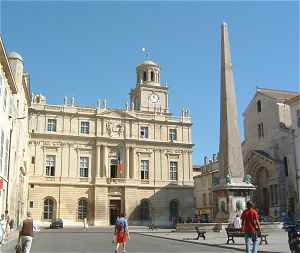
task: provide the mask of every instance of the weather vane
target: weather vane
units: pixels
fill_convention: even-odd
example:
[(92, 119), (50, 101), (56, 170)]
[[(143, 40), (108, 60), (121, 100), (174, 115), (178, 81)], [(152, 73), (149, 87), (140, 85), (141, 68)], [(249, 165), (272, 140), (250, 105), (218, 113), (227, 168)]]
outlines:
[(147, 48), (142, 48), (142, 52), (146, 53), (145, 54), (145, 60), (149, 59), (150, 57), (149, 49)]

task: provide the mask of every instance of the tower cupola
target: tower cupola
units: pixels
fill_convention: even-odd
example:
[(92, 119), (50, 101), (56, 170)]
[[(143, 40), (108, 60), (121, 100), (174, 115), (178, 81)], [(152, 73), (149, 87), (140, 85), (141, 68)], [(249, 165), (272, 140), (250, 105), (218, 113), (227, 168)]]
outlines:
[(156, 63), (151, 60), (147, 59), (141, 64), (137, 65), (136, 69), (137, 75), (137, 83), (138, 85), (143, 84), (156, 86), (160, 86), (160, 66)]

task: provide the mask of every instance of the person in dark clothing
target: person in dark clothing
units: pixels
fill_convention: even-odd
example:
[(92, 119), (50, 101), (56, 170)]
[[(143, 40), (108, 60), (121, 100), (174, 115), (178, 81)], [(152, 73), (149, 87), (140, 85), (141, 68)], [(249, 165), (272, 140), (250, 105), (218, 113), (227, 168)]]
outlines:
[(39, 230), (36, 224), (33, 220), (30, 212), (27, 212), (27, 217), (23, 222), (22, 228), (21, 229), (19, 233), (18, 246), (21, 242), (22, 253), (30, 253), (33, 236), (33, 233), (38, 231)]

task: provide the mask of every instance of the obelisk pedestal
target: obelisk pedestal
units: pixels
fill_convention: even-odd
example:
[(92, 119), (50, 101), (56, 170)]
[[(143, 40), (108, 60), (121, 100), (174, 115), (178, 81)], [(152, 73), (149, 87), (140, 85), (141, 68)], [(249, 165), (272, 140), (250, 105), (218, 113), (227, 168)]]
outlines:
[(251, 193), (255, 188), (251, 183), (251, 179), (250, 175), (244, 176), (244, 169), (242, 152), (241, 147), (240, 132), (238, 126), (237, 108), (231, 58), (228, 29), (228, 25), (223, 22), (221, 29), (221, 83), (220, 116), (220, 129), (219, 160), (219, 169), (220, 177), (217, 183), (215, 182), (213, 190), (217, 200), (217, 207), (215, 220), (218, 222), (225, 222), (232, 221), (233, 218), (244, 209), (246, 205), (246, 201), (250, 199)]

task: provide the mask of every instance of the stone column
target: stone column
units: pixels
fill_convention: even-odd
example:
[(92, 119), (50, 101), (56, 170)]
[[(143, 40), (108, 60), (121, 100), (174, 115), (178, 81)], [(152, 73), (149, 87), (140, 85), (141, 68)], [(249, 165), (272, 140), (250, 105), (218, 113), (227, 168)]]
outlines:
[(135, 169), (136, 165), (135, 154), (135, 148), (133, 147), (131, 151), (132, 151), (131, 154), (131, 178), (135, 179)]
[(109, 165), (108, 152), (108, 147), (106, 146), (104, 146), (104, 157), (105, 171), (105, 175), (106, 177), (110, 177), (109, 169)]
[(126, 179), (129, 179), (130, 175), (130, 161), (129, 163), (130, 158), (129, 151), (130, 147), (126, 147), (125, 149), (126, 155), (125, 162), (126, 160), (126, 164), (125, 168), (126, 166), (125, 172), (126, 170), (126, 176), (125, 174)]
[(100, 154), (101, 149), (100, 151), (101, 146), (97, 145), (96, 148), (96, 177), (100, 177), (101, 175), (100, 163), (101, 155), (100, 157), (101, 153)]

